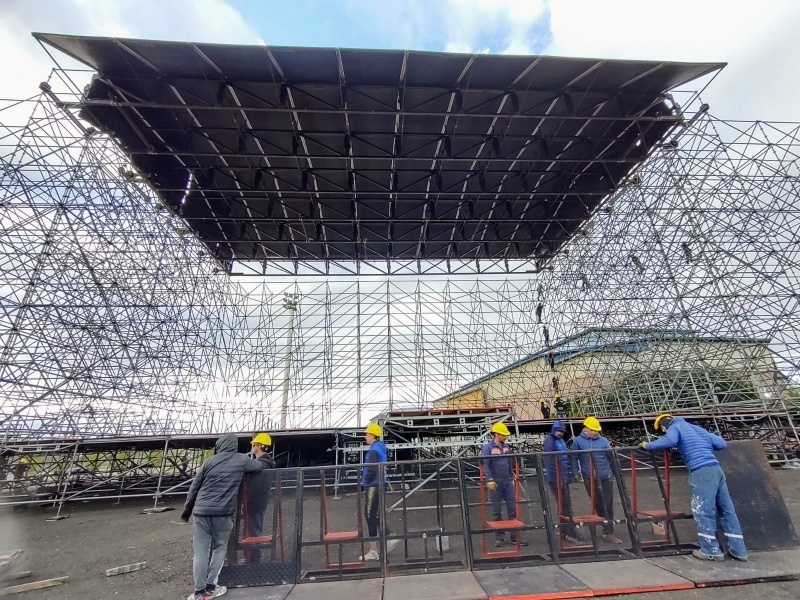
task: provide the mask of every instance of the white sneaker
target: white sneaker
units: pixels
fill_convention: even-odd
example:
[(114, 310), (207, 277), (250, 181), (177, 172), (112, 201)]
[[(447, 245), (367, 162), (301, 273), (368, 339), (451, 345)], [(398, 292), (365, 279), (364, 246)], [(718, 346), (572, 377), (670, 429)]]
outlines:
[(373, 550), (369, 550), (366, 555), (362, 556), (359, 557), (359, 560), (364, 561), (375, 561), (379, 560), (379, 556), (377, 552), (378, 551)]
[(223, 595), (227, 592), (227, 587), (223, 586), (217, 585), (214, 591), (211, 596), (212, 598), (216, 598)]
[(399, 544), (400, 540), (390, 540), (388, 541), (387, 542), (387, 554), (392, 552), (395, 547)]

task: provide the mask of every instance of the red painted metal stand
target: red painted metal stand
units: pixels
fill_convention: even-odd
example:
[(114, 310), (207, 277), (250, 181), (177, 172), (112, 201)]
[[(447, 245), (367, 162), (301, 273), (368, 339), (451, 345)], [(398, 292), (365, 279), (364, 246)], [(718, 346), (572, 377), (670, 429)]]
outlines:
[[(353, 568), (365, 566), (365, 545), (363, 541), (363, 526), (361, 520), (362, 511), (361, 492), (357, 492), (357, 529), (353, 531), (328, 531), (327, 499), (325, 475), (323, 470), (321, 474), (321, 525), (322, 529), (321, 538), (324, 543), (326, 562), (326, 567), (330, 569)], [(361, 551), (361, 560), (350, 562), (342, 562), (343, 544), (350, 542), (360, 541)], [(330, 556), (330, 545), (338, 546), (339, 562), (332, 562)]]
[[(630, 455), (631, 467), (631, 488), (632, 510), (635, 517), (641, 517), (649, 518), (652, 523), (662, 521), (686, 518), (686, 514), (681, 512), (669, 511), (665, 508), (650, 510), (639, 510), (638, 505), (637, 482), (637, 475), (635, 451), (631, 451)], [(670, 459), (668, 451), (664, 451), (664, 500), (665, 507), (670, 507)], [(671, 543), (671, 534), (669, 523), (665, 522), (664, 529), (664, 533), (659, 539), (639, 542), (643, 546), (661, 545), (665, 543)]]
[[(518, 519), (496, 520), (489, 520), (486, 508), (487, 507), (483, 465), (479, 465), (480, 475), (480, 500), (483, 529), (488, 529), (496, 531), (507, 531), (518, 530), (524, 527), (524, 523)], [(514, 550), (490, 550), (487, 544), (487, 532), (482, 533), (482, 547), (483, 555), (488, 558), (514, 557), (521, 556), (520, 534), (517, 532)], [(519, 463), (516, 459), (514, 463), (515, 481), (514, 479), (515, 493), (516, 514), (519, 515), (521, 510), (520, 500), (521, 492), (519, 478)]]

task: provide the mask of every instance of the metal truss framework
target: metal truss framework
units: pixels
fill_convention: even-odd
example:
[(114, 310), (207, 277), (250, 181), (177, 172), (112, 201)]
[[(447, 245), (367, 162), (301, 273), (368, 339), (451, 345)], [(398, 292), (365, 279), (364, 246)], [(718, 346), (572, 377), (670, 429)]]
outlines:
[[(60, 509), (68, 502), (110, 499), (152, 499), (157, 503), (167, 497), (185, 495), (197, 469), (213, 452), (215, 436), (166, 436), (150, 435), (142, 437), (7, 442), (0, 449), (0, 505), (51, 505)], [(516, 421), (510, 408), (499, 408), (468, 411), (415, 411), (386, 413), (381, 419), (388, 443), (390, 461), (453, 459), (478, 456), (490, 422), (503, 418), (512, 427), (515, 452), (542, 452), (542, 443), (551, 426), (549, 421)], [(772, 464), (797, 464), (800, 454), (791, 419), (787, 414), (765, 411), (741, 411), (712, 414), (694, 414), (692, 421), (720, 434), (728, 440), (759, 440), (763, 445)], [(307, 436), (289, 433), (273, 435), (273, 451), (279, 467), (294, 467), (318, 464), (355, 465), (362, 463), (365, 449), (360, 430), (332, 429), (314, 431), (316, 451), (309, 451)], [(604, 434), (618, 447), (635, 446), (647, 434), (653, 419), (640, 416), (604, 418)], [(353, 483), (355, 471), (337, 470), (335, 486)], [(575, 436), (582, 428), (580, 419), (567, 419), (567, 426)], [(452, 477), (454, 469), (450, 462), (440, 464), (447, 477)], [(307, 476), (304, 487), (319, 486), (319, 481)], [(420, 487), (432, 473), (428, 468), (420, 477)], [(418, 490), (418, 485), (404, 494), (410, 496)], [(250, 440), (247, 436), (240, 440), (240, 448)]]
[[(84, 125), (45, 85), (28, 121), (16, 121), (19, 104), (0, 110), (0, 343), (0, 424), (3, 440), (72, 436), (161, 435), (273, 429), (285, 401), (291, 428), (359, 426), (385, 409), (419, 409), (491, 375), (593, 327), (646, 330), (663, 345), (680, 331), (692, 334), (661, 353), (627, 352), (565, 369), (560, 378), (565, 400), (568, 380), (574, 382), (576, 411), (603, 414), (642, 414), (674, 407), (701, 412), (749, 409), (784, 416), (793, 411), (800, 368), (800, 200), (800, 131), (796, 124), (728, 123), (701, 111), (667, 144), (655, 149), (543, 270), (531, 273), (449, 276), (440, 262), (427, 277), (275, 277), (239, 279), (226, 274), (178, 218), (164, 210), (112, 139)], [(487, 405), (513, 405), (517, 411), (540, 399), (553, 399), (555, 390), (525, 368), (505, 373), (503, 395), (483, 397)], [(284, 293), (299, 294), (296, 310), (283, 308)], [(729, 343), (711, 348), (705, 338), (725, 338)]]

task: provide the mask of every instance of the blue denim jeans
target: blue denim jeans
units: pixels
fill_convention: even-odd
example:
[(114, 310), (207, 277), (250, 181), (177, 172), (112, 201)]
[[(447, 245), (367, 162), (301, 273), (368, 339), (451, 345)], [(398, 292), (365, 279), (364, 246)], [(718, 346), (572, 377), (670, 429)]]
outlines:
[(718, 556), (723, 553), (716, 537), (718, 522), (727, 539), (730, 552), (736, 557), (746, 557), (747, 553), (739, 521), (727, 487), (726, 478), (719, 464), (699, 468), (689, 474), (689, 482), (692, 491), (691, 508), (698, 532), (700, 549), (705, 555)]
[[(491, 492), (492, 514), (494, 522), (502, 520), (502, 506), (505, 502), (509, 521), (516, 519), (516, 510), (515, 483), (512, 481), (497, 481), (495, 490)], [(496, 539), (502, 541), (504, 538), (505, 531), (497, 531), (495, 534)], [(512, 541), (516, 541), (516, 530), (510, 531), (510, 537)]]

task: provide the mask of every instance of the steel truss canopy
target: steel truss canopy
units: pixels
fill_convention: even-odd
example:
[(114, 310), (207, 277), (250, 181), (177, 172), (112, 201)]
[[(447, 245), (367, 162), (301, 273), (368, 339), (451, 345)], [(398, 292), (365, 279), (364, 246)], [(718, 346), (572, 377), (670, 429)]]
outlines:
[(323, 262), (527, 260), (540, 267), (578, 230), (599, 206), (684, 118), (667, 92), (723, 67), (722, 63), (682, 63), (526, 56), (473, 55), (426, 52), (201, 44), (35, 34), (36, 38), (98, 71), (80, 101), (81, 117), (114, 136), (169, 209), (178, 215), (229, 271), (236, 262)]

